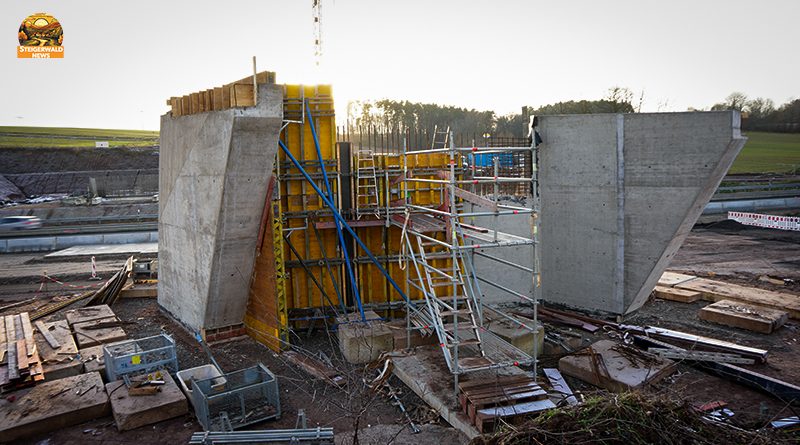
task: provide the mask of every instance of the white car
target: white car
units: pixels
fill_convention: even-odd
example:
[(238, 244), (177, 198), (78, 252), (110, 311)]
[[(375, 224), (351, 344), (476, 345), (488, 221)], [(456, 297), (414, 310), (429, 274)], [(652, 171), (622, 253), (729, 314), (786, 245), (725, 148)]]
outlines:
[(0, 219), (0, 231), (22, 230), (35, 229), (42, 227), (42, 222), (40, 218), (36, 216), (8, 216)]

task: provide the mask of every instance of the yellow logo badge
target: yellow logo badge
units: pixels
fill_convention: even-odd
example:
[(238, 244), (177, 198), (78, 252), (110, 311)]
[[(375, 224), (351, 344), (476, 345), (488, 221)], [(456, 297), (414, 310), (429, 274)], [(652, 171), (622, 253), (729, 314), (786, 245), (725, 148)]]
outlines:
[(19, 29), (18, 35), (19, 45), (17, 55), (18, 58), (64, 58), (63, 37), (63, 30), (58, 20), (54, 17), (45, 13), (37, 13), (29, 16), (23, 21)]

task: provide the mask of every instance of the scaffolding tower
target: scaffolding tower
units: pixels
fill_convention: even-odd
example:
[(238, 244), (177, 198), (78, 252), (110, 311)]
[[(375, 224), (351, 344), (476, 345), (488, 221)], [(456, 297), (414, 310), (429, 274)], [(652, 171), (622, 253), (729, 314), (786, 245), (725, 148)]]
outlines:
[[(409, 190), (409, 183), (421, 183), (440, 189), (440, 205), (418, 205), (406, 199), (404, 218), (394, 218), (393, 223), (401, 227), (406, 259), (409, 263), (407, 285), (424, 295), (424, 304), (407, 305), (408, 344), (411, 330), (418, 330), (424, 335), (436, 335), (448, 367), (454, 377), (454, 390), (457, 396), (459, 375), (467, 373), (512, 366), (531, 365), (536, 374), (537, 341), (534, 341), (533, 357), (505, 341), (484, 327), (484, 309), (534, 332), (538, 329), (537, 308), (541, 290), (538, 246), (540, 201), (538, 193), (537, 155), (536, 138), (532, 137), (530, 146), (478, 147), (456, 148), (451, 132), (444, 139), (446, 146), (416, 151), (403, 150), (403, 191)], [(474, 263), (475, 255), (497, 263), (499, 267), (509, 267), (532, 275), (533, 293), (521, 292), (477, 273)], [(498, 309), (484, 304), (481, 285), (487, 285), (533, 305), (533, 328)], [(531, 161), (531, 176), (503, 177), (499, 175), (499, 155), (529, 152)], [(507, 183), (530, 184), (530, 207), (505, 205), (500, 202), (499, 185)], [(407, 157), (443, 154), (449, 156), (449, 171), (409, 171)], [(503, 217), (530, 213), (532, 238), (521, 237), (500, 231), (498, 227)], [(530, 246), (531, 268), (490, 254), (485, 251), (512, 246)], [(476, 176), (476, 154), (493, 156), (494, 176)], [(481, 218), (492, 224), (490, 229), (467, 223), (467, 219)], [(487, 185), (494, 188), (492, 198), (475, 193), (477, 189), (485, 190)], [(462, 163), (464, 156), (469, 158), (471, 167), (465, 170)], [(467, 173), (459, 176), (458, 171)]]

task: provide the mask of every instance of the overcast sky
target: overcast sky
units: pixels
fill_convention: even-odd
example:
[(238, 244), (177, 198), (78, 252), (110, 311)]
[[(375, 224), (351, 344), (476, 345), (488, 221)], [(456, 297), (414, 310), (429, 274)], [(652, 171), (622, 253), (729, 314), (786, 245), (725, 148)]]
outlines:
[[(611, 86), (622, 86), (644, 94), (643, 111), (682, 111), (690, 107), (708, 107), (734, 91), (772, 99), (778, 104), (800, 96), (800, 56), (797, 49), (800, 0), (686, 0), (660, 1), (636, 0), (539, 1), (527, 0), (322, 0), (323, 55), (321, 71), (314, 68), (311, 0), (205, 1), (135, 0), (5, 1), (0, 2), (0, 99), (0, 125), (24, 125), (158, 129), (158, 116), (166, 112), (165, 99), (228, 83), (252, 73), (251, 56), (257, 56), (259, 70), (276, 70), (279, 83), (332, 83), (340, 116), (348, 100), (389, 98), (445, 104), (505, 113), (518, 112), (522, 105), (538, 106), (564, 100), (601, 98)], [(24, 18), (37, 11), (53, 14), (64, 27), (64, 60), (16, 59), (17, 29)]]

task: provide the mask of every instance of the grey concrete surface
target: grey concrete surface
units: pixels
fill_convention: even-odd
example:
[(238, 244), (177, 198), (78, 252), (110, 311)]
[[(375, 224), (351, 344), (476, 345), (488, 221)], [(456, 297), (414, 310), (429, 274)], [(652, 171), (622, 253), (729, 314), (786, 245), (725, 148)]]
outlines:
[(191, 329), (200, 331), (239, 324), (244, 317), (259, 227), (266, 196), (268, 178), (273, 166), (282, 118), (283, 100), (281, 87), (265, 84), (259, 86), (258, 106), (201, 113), (174, 118), (169, 114), (162, 116), (161, 124), (159, 228), (159, 278), (158, 301), (161, 306)]
[(539, 129), (544, 142), (540, 147), (540, 179), (542, 202), (542, 260), (543, 298), (554, 303), (617, 314), (631, 313), (645, 303), (650, 292), (700, 215), (747, 139), (740, 135), (740, 115), (736, 112), (718, 112), (656, 113), (542, 116)]

